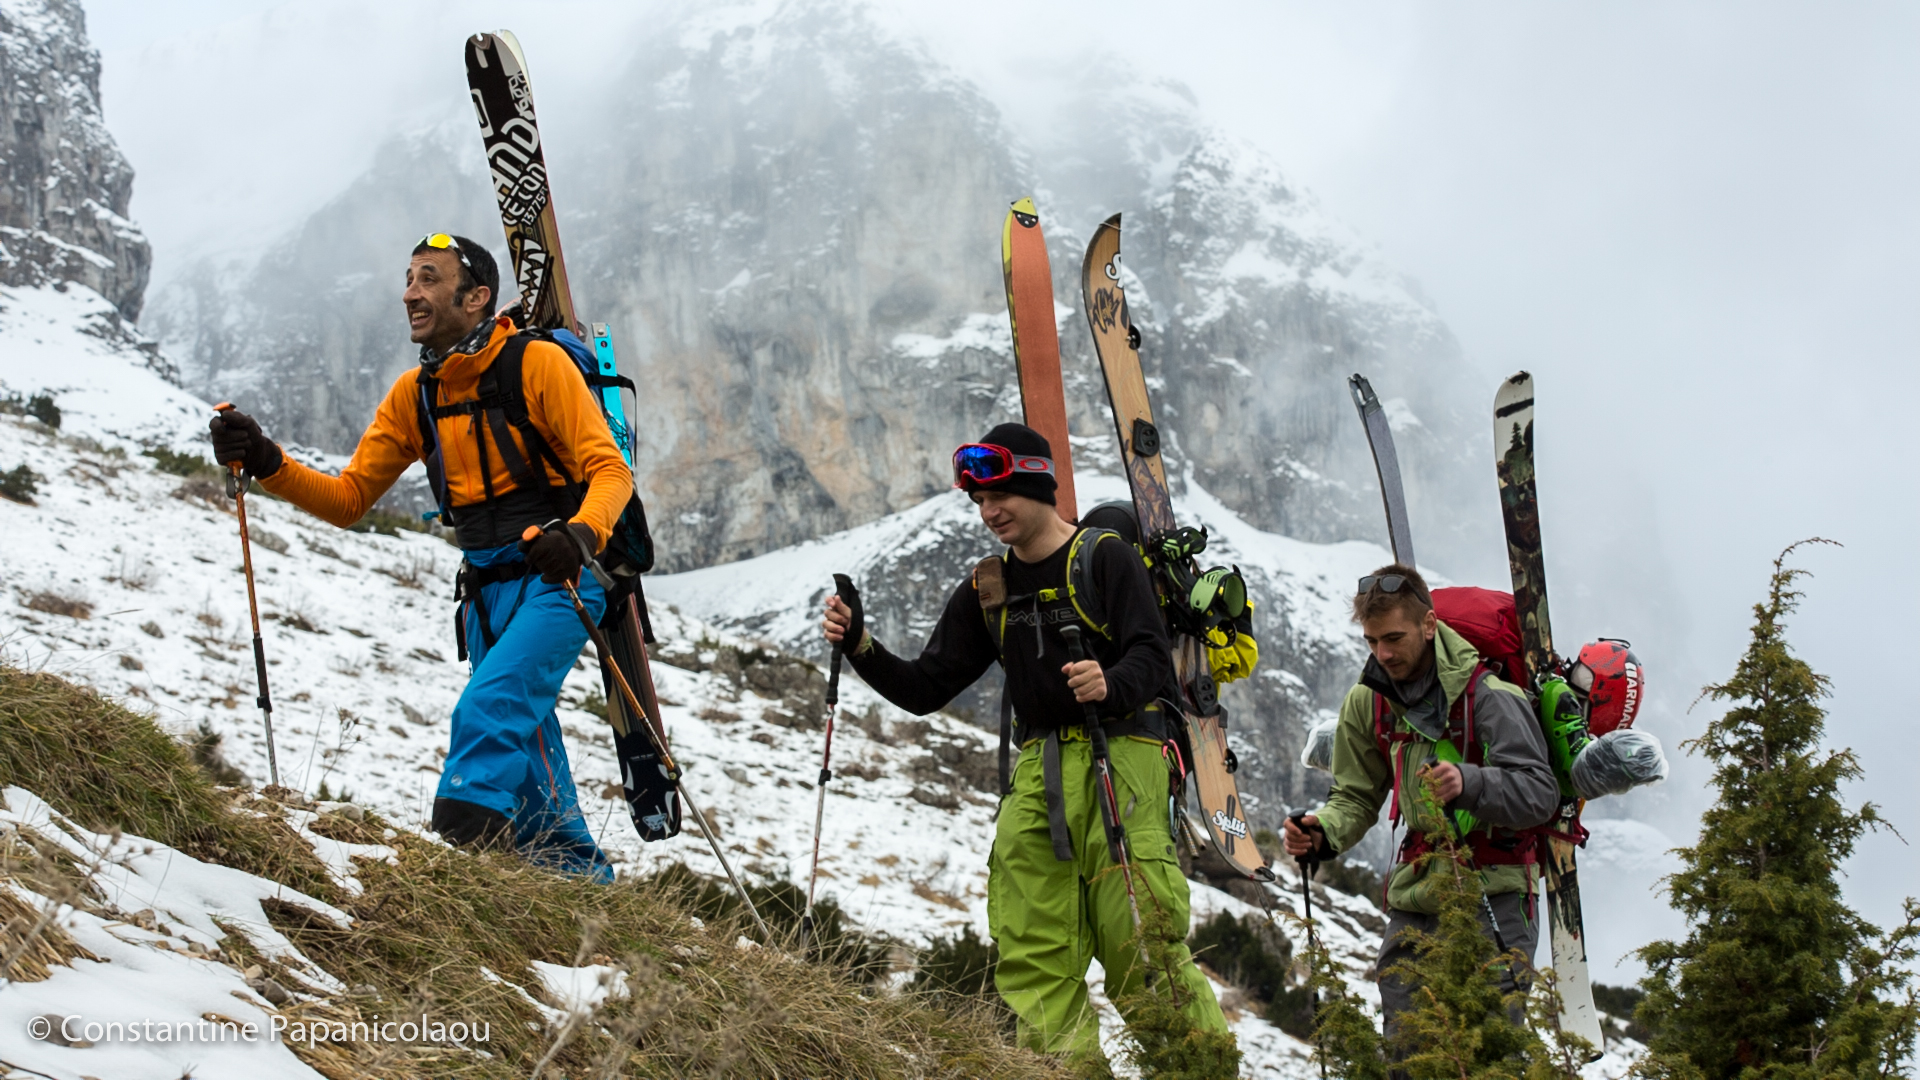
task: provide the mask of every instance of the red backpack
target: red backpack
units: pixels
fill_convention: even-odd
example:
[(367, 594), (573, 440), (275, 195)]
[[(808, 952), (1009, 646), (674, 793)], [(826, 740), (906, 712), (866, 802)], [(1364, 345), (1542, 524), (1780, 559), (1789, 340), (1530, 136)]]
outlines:
[(1473, 587), (1451, 587), (1431, 590), (1433, 608), (1439, 620), (1462, 636), (1503, 679), (1525, 690), (1530, 682), (1525, 665), (1520, 628), (1515, 601), (1512, 593)]
[[(1468, 642), (1481, 657), (1469, 679), (1467, 689), (1450, 709), (1449, 726), (1462, 730), (1463, 756), (1478, 765), (1481, 751), (1473, 730), (1473, 698), (1482, 678), (1491, 672), (1524, 689), (1528, 685), (1516, 604), (1511, 593), (1473, 587), (1450, 587), (1430, 591), (1436, 617)], [(1477, 829), (1467, 840), (1476, 862), (1482, 865), (1531, 864), (1537, 860), (1537, 837), (1550, 832), (1545, 826), (1507, 833), (1502, 842)], [(1395, 767), (1392, 820), (1399, 822), (1400, 757), (1393, 752), (1391, 744), (1413, 737), (1395, 730), (1385, 700), (1375, 693), (1374, 733), (1381, 752)], [(1409, 861), (1430, 849), (1424, 837), (1410, 835), (1399, 853), (1400, 861)]]

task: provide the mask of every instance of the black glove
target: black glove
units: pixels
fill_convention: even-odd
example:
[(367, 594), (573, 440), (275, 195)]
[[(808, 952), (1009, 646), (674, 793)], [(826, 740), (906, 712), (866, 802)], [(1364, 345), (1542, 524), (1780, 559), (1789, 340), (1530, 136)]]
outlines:
[(277, 473), (285, 461), (279, 446), (266, 438), (257, 422), (246, 414), (229, 407), (218, 413), (210, 422), (211, 439), (216, 461), (223, 466), (239, 461), (248, 475), (255, 479), (264, 479)]
[(527, 560), (530, 566), (541, 574), (541, 580), (546, 584), (558, 584), (564, 581), (577, 581), (585, 564), (586, 552), (596, 550), (599, 545), (598, 537), (590, 527), (582, 523), (574, 522), (563, 528), (547, 528), (527, 547)]
[(850, 655), (858, 655), (864, 642), (864, 613), (858, 589), (847, 575), (835, 573), (834, 577), (836, 585), (836, 593), (849, 610), (850, 620), (842, 642), (843, 651)]

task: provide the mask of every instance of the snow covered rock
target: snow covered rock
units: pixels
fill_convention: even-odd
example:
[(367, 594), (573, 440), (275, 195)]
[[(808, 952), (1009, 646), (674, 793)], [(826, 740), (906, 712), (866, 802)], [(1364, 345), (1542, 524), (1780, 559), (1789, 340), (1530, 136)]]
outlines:
[(150, 246), (127, 216), (134, 173), (106, 130), (101, 110), (99, 55), (88, 42), (80, 0), (0, 0), (0, 135), (0, 285), (37, 286), (66, 282), (82, 285), (105, 297), (118, 316), (130, 322), (139, 318), (151, 264)]

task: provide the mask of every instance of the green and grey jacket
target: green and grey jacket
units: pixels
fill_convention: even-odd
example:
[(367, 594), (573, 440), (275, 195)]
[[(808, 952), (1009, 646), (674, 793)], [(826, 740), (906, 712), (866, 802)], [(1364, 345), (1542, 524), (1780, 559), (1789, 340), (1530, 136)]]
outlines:
[[(1442, 622), (1434, 639), (1435, 672), (1444, 704), (1420, 726), (1408, 722), (1409, 705), (1398, 700), (1394, 685), (1371, 657), (1361, 681), (1346, 697), (1337, 722), (1332, 759), (1333, 786), (1326, 803), (1315, 812), (1335, 852), (1350, 851), (1376, 823), (1399, 778), (1397, 804), (1416, 847), (1423, 835), (1442, 835), (1453, 826), (1427, 801), (1417, 774), (1421, 767), (1439, 759), (1435, 735), (1468, 687), (1481, 657), (1466, 640)], [(1460, 768), (1464, 790), (1445, 809), (1470, 814), (1470, 829), (1495, 835), (1544, 825), (1558, 808), (1559, 791), (1548, 760), (1544, 737), (1522, 690), (1488, 673), (1473, 689), (1473, 732), (1477, 750), (1469, 749)], [(1423, 867), (1404, 860), (1396, 865), (1387, 885), (1389, 908), (1432, 914), (1433, 907), (1422, 885)], [(1493, 894), (1531, 889), (1530, 870), (1526, 865), (1482, 866), (1486, 891)], [(1389, 744), (1388, 752), (1404, 756), (1398, 770), (1376, 735), (1376, 698), (1386, 700), (1392, 730), (1401, 738)], [(1457, 740), (1463, 733), (1456, 729), (1449, 733)]]

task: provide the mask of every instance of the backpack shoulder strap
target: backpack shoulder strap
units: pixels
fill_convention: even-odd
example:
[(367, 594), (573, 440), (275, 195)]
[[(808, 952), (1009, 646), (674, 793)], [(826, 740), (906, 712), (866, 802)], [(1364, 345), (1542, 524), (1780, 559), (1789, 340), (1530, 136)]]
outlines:
[(998, 654), (1004, 655), (1004, 639), (1006, 620), (1007, 593), (1004, 556), (996, 555), (984, 558), (974, 567), (972, 580), (978, 596), (983, 617)]
[(1087, 626), (1103, 637), (1111, 639), (1112, 635), (1103, 597), (1096, 584), (1093, 572), (1093, 555), (1099, 543), (1111, 539), (1125, 545), (1125, 540), (1116, 531), (1090, 526), (1079, 531), (1070, 545), (1067, 569), (1067, 586), (1068, 598), (1076, 613)]

